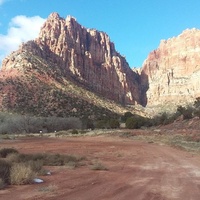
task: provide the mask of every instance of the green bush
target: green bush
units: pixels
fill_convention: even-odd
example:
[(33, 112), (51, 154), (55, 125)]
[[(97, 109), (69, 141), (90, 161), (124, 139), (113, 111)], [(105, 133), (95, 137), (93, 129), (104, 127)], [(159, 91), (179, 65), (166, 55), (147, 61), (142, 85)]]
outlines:
[(110, 119), (109, 122), (109, 128), (114, 129), (119, 128), (120, 124), (118, 120), (116, 119)]
[(134, 115), (130, 112), (125, 112), (123, 116), (121, 116), (121, 120), (122, 122), (126, 122), (127, 119), (132, 117)]
[(112, 129), (119, 128), (120, 124), (118, 120), (113, 118), (114, 119), (102, 119), (97, 121), (95, 127), (95, 128), (102, 129)]
[(127, 119), (126, 122), (126, 128), (131, 129), (135, 129), (140, 128), (138, 126), (138, 122), (136, 121), (137, 120), (131, 117)]
[(95, 128), (100, 129), (104, 129), (108, 128), (108, 124), (107, 120), (103, 119), (102, 120), (98, 120), (95, 125)]
[(177, 108), (177, 112), (181, 114), (182, 116), (183, 114), (183, 119), (191, 119), (193, 116), (193, 112), (195, 111), (193, 107), (189, 106), (185, 107), (181, 106), (178, 106)]
[(143, 126), (147, 126), (147, 119), (141, 116), (136, 115), (134, 116), (133, 116), (127, 119), (126, 122), (126, 128), (131, 129), (138, 129), (142, 127)]
[(74, 134), (78, 134), (78, 130), (74, 129), (70, 132), (74, 135)]
[(174, 115), (171, 115), (165, 112), (164, 112), (160, 114), (155, 116), (151, 119), (151, 125), (153, 126), (164, 125), (172, 123), (177, 117), (176, 118), (174, 113)]

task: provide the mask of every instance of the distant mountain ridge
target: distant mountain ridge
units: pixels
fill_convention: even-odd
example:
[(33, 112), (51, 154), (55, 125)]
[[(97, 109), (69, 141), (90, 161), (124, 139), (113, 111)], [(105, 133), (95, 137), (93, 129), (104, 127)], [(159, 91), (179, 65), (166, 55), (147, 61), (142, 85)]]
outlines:
[(11, 54), (3, 60), (2, 67), (0, 73), (0, 109), (4, 111), (11, 111), (29, 113), (40, 115), (77, 116), (92, 116), (109, 115), (113, 113), (119, 114), (131, 109), (133, 110), (132, 106), (140, 105), (144, 106), (173, 104), (177, 105), (183, 102), (192, 102), (199, 94), (199, 86), (200, 37), (199, 30), (195, 29), (185, 31), (179, 36), (166, 41), (162, 41), (158, 49), (151, 52), (140, 70), (136, 71), (130, 68), (125, 58), (116, 51), (114, 45), (110, 40), (108, 34), (92, 29), (88, 29), (79, 24), (74, 17), (69, 16), (65, 19), (61, 18), (57, 13), (52, 13), (48, 18), (42, 27), (39, 36), (34, 40), (21, 45), (19, 49)]

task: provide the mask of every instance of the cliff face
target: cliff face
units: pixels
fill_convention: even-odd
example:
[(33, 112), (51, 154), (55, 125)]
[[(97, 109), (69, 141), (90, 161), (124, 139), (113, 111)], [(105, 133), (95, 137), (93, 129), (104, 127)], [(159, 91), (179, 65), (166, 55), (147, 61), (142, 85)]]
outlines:
[[(114, 45), (110, 40), (107, 34), (93, 29), (86, 29), (77, 22), (75, 18), (69, 16), (65, 19), (61, 18), (57, 13), (52, 13), (42, 27), (39, 36), (34, 40), (21, 45), (19, 49), (4, 59), (0, 75), (0, 104), (1, 110), (7, 107), (15, 108), (17, 106), (23, 108), (24, 104), (30, 105), (28, 109), (32, 109), (31, 106), (37, 104), (40, 99), (44, 99), (38, 104), (37, 111), (43, 107), (45, 101), (43, 94), (46, 90), (46, 96), (51, 96), (50, 101), (46, 106), (46, 114), (51, 116), (55, 107), (59, 107), (60, 111), (64, 110), (66, 99), (72, 98), (67, 102), (68, 108), (66, 112), (70, 113), (73, 110), (81, 110), (87, 103), (90, 114), (92, 113), (89, 108), (97, 102), (97, 95), (118, 103), (125, 104), (138, 104), (150, 106), (165, 105), (176, 105), (189, 103), (194, 101), (196, 97), (200, 97), (200, 30), (194, 29), (186, 30), (177, 37), (161, 41), (160, 45), (157, 50), (150, 53), (139, 73), (130, 69), (130, 68), (124, 57), (119, 54), (115, 49)], [(73, 104), (74, 100), (83, 99), (82, 106)], [(28, 96), (31, 97), (24, 102), (22, 96)], [(65, 99), (59, 102), (58, 96)], [(99, 103), (100, 106), (104, 107), (107, 105)], [(57, 105), (51, 102), (57, 102)]]
[(186, 30), (181, 34), (177, 37), (166, 40), (161, 41), (160, 45), (158, 49), (150, 53), (148, 57), (145, 61), (143, 65), (141, 74), (143, 83), (147, 89), (147, 105), (168, 105), (166, 104), (177, 105), (192, 102), (194, 101), (196, 97), (200, 96), (200, 34), (200, 30), (194, 29)]
[[(93, 29), (87, 29), (77, 23), (76, 19), (69, 16), (65, 19), (61, 18), (57, 13), (52, 13), (42, 27), (38, 38), (34, 41), (22, 46), (20, 51), (29, 51), (47, 61), (56, 64), (60, 69), (62, 73), (62, 76), (67, 76), (71, 75), (75, 81), (79, 82), (90, 90), (95, 92), (105, 97), (120, 103), (133, 104), (142, 104), (140, 86), (140, 76), (129, 68), (129, 66), (124, 57), (121, 56), (115, 49), (114, 44), (110, 40), (107, 34)], [(11, 68), (16, 61), (14, 58), (8, 58), (4, 61), (2, 69), (5, 71)]]
[(121, 103), (141, 103), (141, 97), (139, 85), (139, 76), (130, 69), (124, 57), (121, 56), (115, 49), (114, 44), (110, 40), (107, 34), (93, 29), (87, 29), (77, 23), (76, 19), (69, 16), (65, 19), (60, 18), (58, 14), (52, 13), (42, 28), (39, 36), (36, 40), (36, 43), (46, 52), (45, 59), (51, 58), (52, 61), (59, 64), (62, 68), (64, 74), (71, 73), (75, 79), (79, 81), (87, 87), (96, 92), (108, 98)]
[[(87, 29), (77, 23), (76, 19), (72, 17), (62, 18), (56, 13), (52, 13), (42, 27), (39, 36), (34, 40), (21, 45), (19, 49), (4, 59), (0, 73), (0, 109), (5, 111), (10, 110), (27, 112), (45, 115), (57, 115), (62, 116), (71, 115), (80, 117), (107, 114), (113, 112), (120, 113), (126, 111), (121, 107), (118, 106), (114, 103), (127, 104), (142, 104), (142, 96), (140, 88), (140, 75), (130, 69), (125, 59), (115, 49), (114, 45), (110, 40), (107, 34), (93, 29)], [(112, 103), (106, 100), (111, 99)]]

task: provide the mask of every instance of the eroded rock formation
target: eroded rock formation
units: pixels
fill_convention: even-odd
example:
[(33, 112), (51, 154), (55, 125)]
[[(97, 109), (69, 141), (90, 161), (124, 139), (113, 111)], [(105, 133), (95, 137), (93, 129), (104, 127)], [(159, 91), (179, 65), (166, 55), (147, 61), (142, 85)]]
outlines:
[[(57, 13), (52, 13), (42, 27), (39, 36), (36, 40), (23, 45), (19, 51), (29, 51), (45, 60), (56, 64), (62, 70), (62, 76), (71, 75), (75, 78), (74, 79), (89, 89), (105, 97), (120, 103), (129, 104), (142, 104), (140, 87), (140, 79), (139, 75), (131, 70), (124, 57), (121, 56), (115, 49), (114, 45), (110, 40), (107, 34), (103, 32), (100, 32), (94, 29), (86, 29), (77, 22), (75, 18), (69, 16), (65, 19), (61, 18)], [(16, 63), (16, 58), (11, 56), (4, 61), (2, 69), (4, 70), (12, 68)], [(30, 61), (29, 65), (31, 65)]]
[[(34, 104), (39, 99), (36, 94), (38, 86), (43, 92), (43, 85), (49, 89), (49, 93), (53, 90), (60, 89), (63, 96), (67, 89), (67, 98), (76, 93), (75, 98), (83, 97), (83, 99), (95, 105), (95, 101), (86, 93), (83, 95), (82, 89), (75, 92), (68, 89), (81, 87), (100, 96), (125, 105), (130, 104), (134, 105), (138, 104), (151, 106), (164, 105), (173, 105), (186, 104), (194, 101), (196, 97), (200, 97), (200, 30), (196, 29), (186, 30), (177, 37), (161, 41), (160, 45), (157, 50), (152, 51), (144, 62), (142, 69), (136, 70), (132, 70), (126, 61), (126, 59), (117, 52), (114, 45), (110, 40), (108, 34), (92, 29), (88, 29), (80, 25), (75, 18), (69, 16), (65, 19), (61, 18), (57, 13), (52, 13), (46, 21), (41, 29), (39, 36), (34, 40), (21, 45), (19, 49), (4, 59), (0, 75), (0, 83), (7, 81), (1, 89), (0, 104), (6, 99), (6, 104), (12, 104), (13, 108), (16, 104), (14, 99), (19, 99), (13, 91), (7, 92), (7, 88), (13, 88), (16, 84), (9, 86), (13, 81), (13, 77), (17, 78), (17, 83), (21, 84), (22, 76), (26, 83), (25, 85), (31, 84), (30, 81), (35, 83), (29, 87), (35, 89)], [(19, 91), (23, 94), (23, 89)], [(59, 104), (62, 111), (62, 105)], [(56, 99), (56, 96), (52, 102)]]
[(196, 97), (200, 96), (200, 34), (200, 30), (196, 29), (189, 29), (182, 32), (178, 37), (174, 37), (170, 39), (166, 40), (162, 40), (158, 49), (150, 53), (148, 57), (145, 61), (143, 65), (141, 74), (143, 81), (143, 83), (147, 89), (147, 105), (165, 105), (169, 104), (174, 105), (184, 104), (188, 103), (193, 102)]

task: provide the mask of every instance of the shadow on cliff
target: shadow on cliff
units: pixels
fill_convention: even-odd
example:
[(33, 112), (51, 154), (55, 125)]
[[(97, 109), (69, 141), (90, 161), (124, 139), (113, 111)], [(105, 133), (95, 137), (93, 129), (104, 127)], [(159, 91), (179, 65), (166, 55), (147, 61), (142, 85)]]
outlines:
[(148, 102), (147, 97), (147, 92), (149, 88), (149, 79), (147, 74), (142, 70), (140, 77), (140, 81), (141, 95), (141, 100), (142, 98), (141, 102), (142, 106), (146, 107), (147, 103), (148, 103), (147, 100)]

